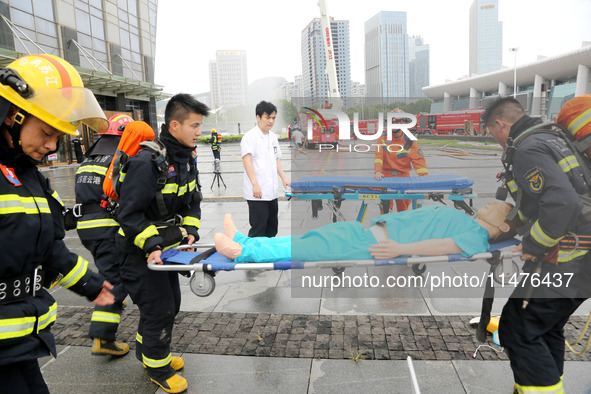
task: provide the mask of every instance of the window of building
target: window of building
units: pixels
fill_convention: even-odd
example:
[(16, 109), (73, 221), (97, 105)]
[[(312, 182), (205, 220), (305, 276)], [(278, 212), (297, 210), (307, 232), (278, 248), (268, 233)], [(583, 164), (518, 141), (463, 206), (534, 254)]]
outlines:
[(75, 12), (76, 16), (76, 25), (78, 32), (84, 33), (89, 35), (91, 34), (90, 21), (90, 17), (88, 12), (78, 9), (77, 8)]
[[(54, 14), (53, 6), (51, 0), (33, 0), (34, 11), (35, 15), (40, 16), (51, 21), (55, 21)], [(55, 30), (54, 33), (55, 35)]]

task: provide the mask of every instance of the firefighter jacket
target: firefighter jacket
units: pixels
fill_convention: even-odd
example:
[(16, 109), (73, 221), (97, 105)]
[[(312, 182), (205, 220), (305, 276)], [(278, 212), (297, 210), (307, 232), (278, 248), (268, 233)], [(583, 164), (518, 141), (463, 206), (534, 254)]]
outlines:
[(63, 225), (63, 205), (44, 177), (29, 158), (8, 147), (4, 139), (0, 137), (0, 237), (3, 247), (0, 268), (0, 366), (11, 363), (36, 359), (51, 354), (56, 355), (55, 342), (49, 328), (56, 321), (57, 304), (53, 297), (41, 286), (33, 292), (35, 280), (35, 271), (39, 266), (63, 274), (59, 284), (93, 301), (102, 289), (103, 278), (89, 270), (87, 261), (69, 251), (63, 240), (65, 233)]
[(112, 214), (107, 209), (107, 199), (103, 191), (103, 182), (121, 137), (113, 135), (104, 135), (90, 148), (88, 156), (80, 166), (75, 175), (76, 213), (83, 215), (77, 219), (77, 231), (81, 240), (87, 241), (100, 240), (114, 238), (119, 227)]
[(374, 172), (381, 172), (385, 177), (396, 176), (408, 176), (413, 167), (419, 176), (429, 175), (425, 159), (421, 150), (416, 141), (411, 140), (406, 134), (402, 133), (400, 137), (388, 141), (384, 135), (377, 140), (374, 162)]
[(211, 145), (211, 147), (212, 151), (216, 151), (221, 149), (220, 144), (221, 146), (222, 141), (221, 140), (221, 135), (219, 134), (215, 135), (212, 135), (209, 140), (209, 142)]
[[(583, 204), (579, 196), (589, 192), (589, 187), (584, 180), (581, 168), (572, 151), (561, 137), (547, 133), (537, 133), (526, 136), (516, 145), (516, 149), (512, 154), (512, 179), (508, 180), (507, 185), (514, 199), (518, 200), (517, 193), (521, 188), (521, 200), (519, 204), (519, 214), (523, 222), (529, 222), (531, 226), (523, 236), (523, 252), (540, 257), (551, 251), (565, 235), (571, 232), (581, 235), (591, 235), (591, 223), (581, 223)], [(517, 121), (511, 128), (507, 150), (511, 149), (511, 141), (533, 127), (545, 127), (540, 119), (532, 118), (526, 115)], [(563, 250), (558, 248), (558, 264), (564, 263), (578, 259), (589, 251), (569, 248)]]
[[(192, 148), (181, 145), (167, 130), (162, 130), (159, 141), (166, 147), (167, 172), (164, 177), (165, 185), (158, 185), (161, 174), (153, 161), (152, 153), (146, 149), (141, 150), (127, 161), (122, 170), (120, 178), (116, 185), (119, 191), (120, 201), (118, 218), (121, 228), (118, 236), (125, 236), (125, 253), (138, 252), (138, 248), (147, 255), (159, 247), (163, 249), (180, 244), (180, 240), (174, 244), (166, 245), (170, 226), (162, 226), (162, 222), (168, 221), (175, 227), (182, 227), (187, 233), (195, 235), (195, 240), (199, 240), (198, 231), (200, 225), (201, 211), (200, 207), (201, 195), (195, 156)], [(167, 211), (163, 214), (159, 207), (158, 193), (160, 193)], [(143, 268), (147, 269), (145, 263)]]

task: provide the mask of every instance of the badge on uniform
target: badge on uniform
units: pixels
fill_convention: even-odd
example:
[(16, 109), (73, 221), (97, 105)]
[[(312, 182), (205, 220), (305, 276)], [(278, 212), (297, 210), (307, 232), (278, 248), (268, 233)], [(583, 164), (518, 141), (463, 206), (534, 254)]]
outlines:
[(176, 176), (176, 171), (174, 165), (170, 165), (168, 169), (168, 176), (166, 177), (170, 178)]
[(14, 169), (5, 166), (0, 164), (0, 169), (8, 181), (14, 185), (15, 187), (22, 186), (22, 184), (14, 172)]
[(525, 179), (528, 183), (530, 190), (535, 193), (539, 193), (542, 189), (544, 185), (544, 178), (541, 169), (536, 167), (531, 169), (524, 174)]

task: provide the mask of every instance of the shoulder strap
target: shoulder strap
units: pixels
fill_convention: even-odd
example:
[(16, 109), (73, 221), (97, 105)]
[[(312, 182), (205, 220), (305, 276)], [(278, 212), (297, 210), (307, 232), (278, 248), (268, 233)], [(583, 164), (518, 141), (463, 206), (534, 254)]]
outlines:
[(167, 151), (160, 141), (154, 141), (148, 140), (140, 143), (140, 147), (149, 151), (152, 155), (152, 160), (158, 171), (159, 175), (157, 185), (158, 183), (158, 188), (155, 197), (160, 214), (165, 217), (168, 213), (163, 197), (162, 190), (166, 184), (168, 173), (168, 167), (169, 165), (166, 156)]

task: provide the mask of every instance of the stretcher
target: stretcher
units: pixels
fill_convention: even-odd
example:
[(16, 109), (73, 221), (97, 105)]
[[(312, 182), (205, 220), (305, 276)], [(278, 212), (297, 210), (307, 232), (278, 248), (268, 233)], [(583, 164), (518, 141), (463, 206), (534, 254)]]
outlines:
[[(415, 274), (420, 275), (425, 272), (428, 264), (483, 260), (487, 260), (493, 266), (493, 259), (497, 260), (494, 272), (494, 280), (498, 283), (502, 283), (502, 276), (508, 278), (519, 272), (519, 267), (512, 257), (521, 256), (521, 252), (514, 252), (505, 249), (519, 243), (516, 239), (492, 244), (489, 252), (466, 256), (459, 254), (436, 256), (423, 256), (401, 257), (390, 259), (315, 261), (280, 261), (268, 263), (235, 263), (211, 249), (201, 252), (192, 252), (181, 250), (189, 247), (209, 248), (213, 245), (196, 245), (167, 250), (161, 255), (164, 265), (148, 264), (149, 269), (157, 271), (174, 271), (191, 272), (190, 289), (196, 296), (205, 297), (211, 294), (215, 288), (215, 274), (219, 271), (226, 271), (253, 270), (257, 271), (326, 268), (331, 268), (337, 274), (342, 273), (347, 267), (380, 266), (390, 266), (399, 265), (410, 266)], [(203, 259), (203, 253), (207, 254), (207, 258)]]
[(380, 204), (384, 213), (388, 213), (390, 201), (400, 199), (411, 200), (413, 209), (420, 207), (425, 199), (441, 202), (445, 199), (452, 201), (455, 207), (464, 210), (468, 215), (473, 215), (472, 204), (472, 199), (477, 197), (472, 188), (474, 181), (467, 177), (455, 175), (429, 175), (425, 176), (401, 177), (389, 177), (378, 180), (372, 177), (352, 176), (313, 176), (301, 178), (291, 183), (290, 186), (292, 191), (286, 195), (295, 200), (311, 200), (312, 218), (317, 219), (325, 199), (333, 214), (333, 221), (342, 221), (346, 220), (340, 209), (343, 200), (363, 200), (357, 216), (357, 221), (362, 222), (367, 210), (367, 204), (364, 200), (381, 200)]

